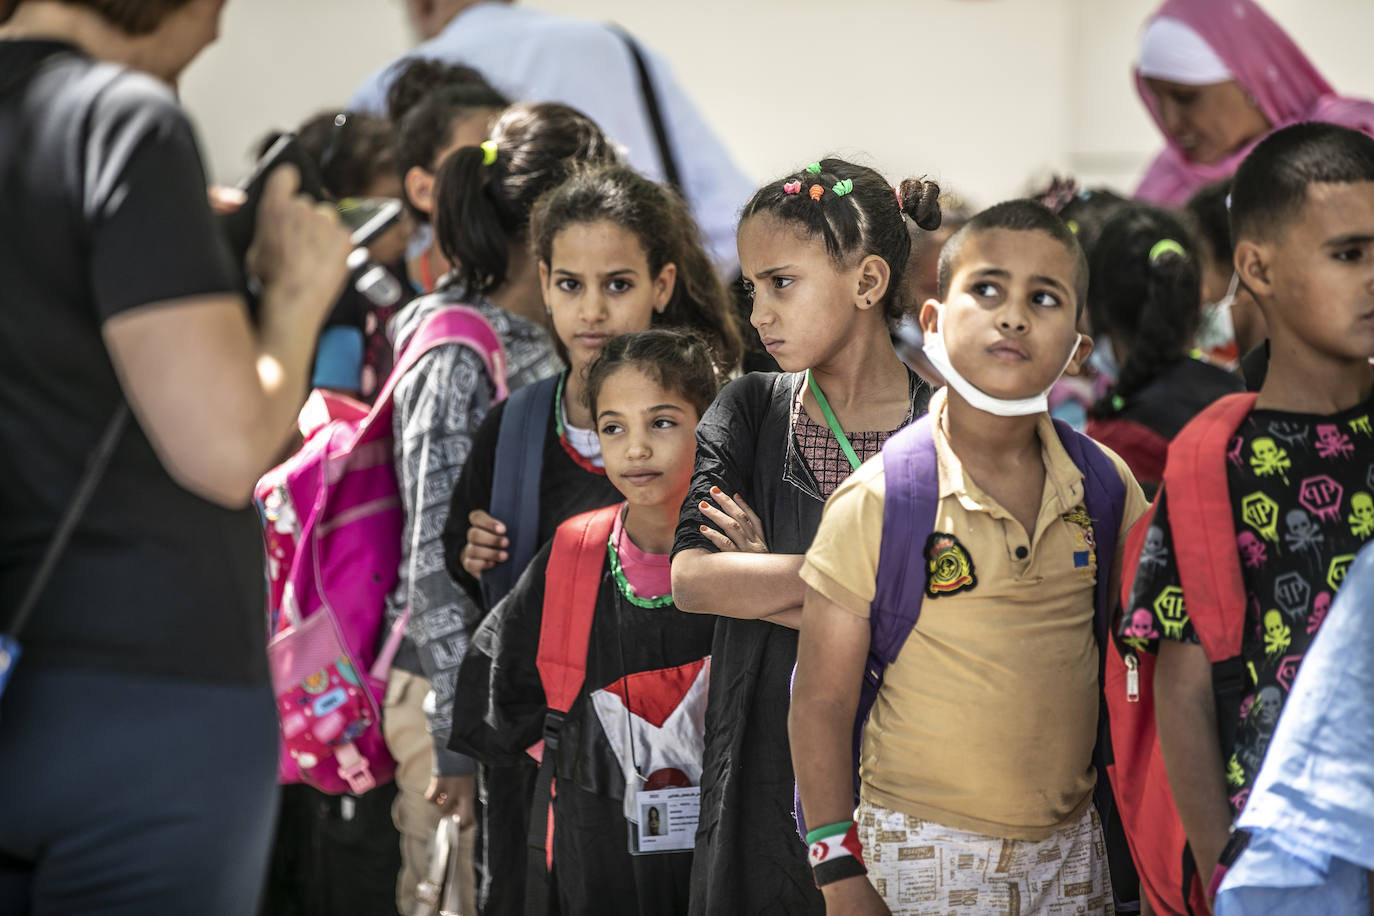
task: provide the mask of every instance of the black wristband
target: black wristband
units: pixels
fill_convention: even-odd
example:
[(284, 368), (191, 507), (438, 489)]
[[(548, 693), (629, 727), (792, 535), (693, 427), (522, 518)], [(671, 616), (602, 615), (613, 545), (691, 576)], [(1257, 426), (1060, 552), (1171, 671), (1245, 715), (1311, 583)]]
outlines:
[(848, 855), (823, 862), (813, 868), (814, 880), (818, 888), (842, 880), (867, 874), (867, 870), (862, 860), (856, 857)]

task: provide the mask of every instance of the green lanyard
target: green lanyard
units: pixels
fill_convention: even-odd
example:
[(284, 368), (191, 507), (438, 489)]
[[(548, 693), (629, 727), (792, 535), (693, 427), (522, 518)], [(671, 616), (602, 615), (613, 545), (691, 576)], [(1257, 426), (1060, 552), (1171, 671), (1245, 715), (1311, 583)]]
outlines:
[(860, 468), (861, 462), (840, 425), (833, 411), (819, 386), (815, 381), (809, 368), (807, 374), (807, 381), (809, 388), (839, 445), (854, 470)]

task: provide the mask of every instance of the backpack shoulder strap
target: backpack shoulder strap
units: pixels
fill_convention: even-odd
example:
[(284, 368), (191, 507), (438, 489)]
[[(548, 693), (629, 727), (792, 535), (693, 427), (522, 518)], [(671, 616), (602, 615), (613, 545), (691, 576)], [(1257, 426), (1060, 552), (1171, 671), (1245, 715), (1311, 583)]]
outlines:
[(554, 536), (546, 577), (537, 664), (549, 711), (560, 715), (567, 712), (583, 685), (589, 636), (607, 550), (607, 542), (623, 504), (618, 503), (573, 517), (560, 525)]
[(504, 348), (495, 331), (479, 311), (468, 306), (450, 305), (438, 309), (424, 320), (404, 347), (374, 402), (370, 412), (360, 425), (355, 442), (363, 442), (379, 435), (384, 428), (389, 436), (395, 390), (400, 381), (424, 356), (437, 347), (450, 344), (466, 346), (475, 352), (482, 360), (485, 371), (494, 388), (496, 401), (502, 400), (509, 394), (507, 378), (507, 362)]
[(1113, 597), (1110, 593), (1110, 575), (1114, 562), (1118, 535), (1122, 522), (1126, 486), (1115, 464), (1096, 443), (1061, 420), (1054, 420), (1056, 431), (1064, 448), (1083, 476), (1085, 510), (1092, 521), (1094, 548), (1098, 574), (1094, 600), (1095, 614), (1094, 632), (1100, 651), (1107, 645), (1110, 634)]
[(619, 503), (571, 518), (561, 524), (555, 533), (547, 569), (538, 652), (536, 663), (545, 694), (547, 708), (543, 731), (543, 747), (532, 799), (527, 847), (526, 913), (541, 916), (548, 912), (552, 841), (552, 796), (561, 728), (566, 714), (584, 685), (588, 646), (610, 533), (623, 504)]
[(455, 344), (469, 347), (482, 359), (484, 367), (496, 391), (496, 400), (503, 400), (509, 395), (507, 356), (499, 337), (481, 312), (469, 306), (451, 305), (439, 309), (426, 319), (416, 331), (398, 360), (391, 376), (397, 379), (414, 366), (422, 356), (438, 346)]
[[(927, 414), (889, 438), (882, 448), (884, 471), (884, 498), (882, 531), (874, 597), (869, 609), (870, 644), (855, 716), (853, 735), (853, 786), (856, 804), (860, 787), (859, 763), (864, 730), (888, 666), (894, 661), (917, 623), (923, 602), (925, 562), (924, 548), (936, 522), (939, 497), (938, 467), (933, 437), (934, 418)], [(806, 826), (798, 792), (794, 799), (794, 815), (800, 836), (806, 837)]]
[(1253, 408), (1257, 395), (1249, 393), (1224, 396), (1199, 414), (1177, 436), (1170, 446), (1163, 484), (1169, 495), (1168, 512), (1175, 545), (1175, 556), (1190, 618), (1209, 659), (1214, 663), (1240, 654), (1245, 620), (1245, 593), (1237, 547), (1227, 468), (1229, 442)]
[(517, 389), (507, 401), (501, 419), (496, 450), (490, 509), (491, 516), (506, 523), (511, 542), (507, 561), (497, 565), (482, 575), (481, 586), (487, 607), (492, 608), (513, 588), (517, 578), (533, 558), (539, 545), (538, 530), (541, 507), (539, 485), (549, 417), (552, 411), (560, 376), (554, 376)]
[[(874, 597), (870, 611), (870, 642), (868, 679), (873, 679), (875, 694), (885, 669), (896, 657), (919, 618), (922, 604), (923, 586), (920, 582), (908, 582), (912, 578), (919, 579), (924, 571), (924, 546), (935, 525), (939, 496), (938, 468), (933, 436), (933, 419), (928, 415), (890, 438), (882, 449), (885, 485), (882, 534)], [(913, 559), (913, 548), (919, 553)]]

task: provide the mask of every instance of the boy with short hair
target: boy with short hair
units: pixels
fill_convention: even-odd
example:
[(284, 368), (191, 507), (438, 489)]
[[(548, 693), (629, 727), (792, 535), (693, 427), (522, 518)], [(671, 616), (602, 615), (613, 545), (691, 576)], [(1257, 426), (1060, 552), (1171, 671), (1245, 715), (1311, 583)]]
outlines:
[[(1359, 546), (1374, 537), (1374, 400), (1374, 139), (1353, 130), (1326, 124), (1299, 124), (1273, 133), (1249, 155), (1236, 174), (1230, 205), (1237, 275), (1261, 308), (1271, 336), (1268, 373), (1255, 401), (1230, 438), (1224, 461), (1236, 551), (1211, 563), (1235, 564), (1244, 595), (1226, 604), (1186, 587), (1178, 551), (1198, 550), (1193, 504), (1170, 505), (1168, 469), (1139, 561), (1121, 634), (1137, 649), (1159, 651), (1154, 680), (1158, 737), (1175, 803), (1204, 888), (1208, 888), (1235, 816), (1244, 807), (1300, 665)], [(1202, 622), (1234, 617), (1236, 630), (1245, 627), (1237, 639), (1243, 676), (1236, 710), (1216, 693)]]
[[(1046, 393), (1064, 371), (1077, 372), (1091, 351), (1091, 341), (1075, 332), (1087, 285), (1086, 260), (1074, 236), (1048, 209), (1030, 201), (1010, 201), (978, 214), (945, 245), (940, 264), (940, 299), (925, 302), (921, 314), (927, 355), (950, 384), (931, 399), (930, 424), (899, 433), (881, 454), (864, 465), (832, 496), (801, 573), (808, 585), (789, 725), (815, 875), (832, 912), (935, 914), (963, 905), (980, 912), (1104, 911), (1113, 900), (1100, 821), (1092, 804), (1100, 687), (1094, 601), (1098, 576), (1115, 575), (1115, 551), (1104, 556), (1113, 570), (1099, 570), (1089, 488), (1078, 457), (1091, 450), (1112, 480), (1110, 515), (1121, 519), (1102, 540), (1116, 542), (1147, 507), (1141, 490), (1120, 458), (1069, 431), (1060, 434), (1046, 412)], [(852, 742), (861, 685), (869, 665), (870, 629), (888, 551), (909, 569), (895, 603), (919, 608), (919, 616), (882, 678), (861, 742), (859, 810), (854, 809)], [(903, 543), (884, 543), (886, 498), (897, 500), (898, 437), (919, 434), (935, 449), (934, 526)]]

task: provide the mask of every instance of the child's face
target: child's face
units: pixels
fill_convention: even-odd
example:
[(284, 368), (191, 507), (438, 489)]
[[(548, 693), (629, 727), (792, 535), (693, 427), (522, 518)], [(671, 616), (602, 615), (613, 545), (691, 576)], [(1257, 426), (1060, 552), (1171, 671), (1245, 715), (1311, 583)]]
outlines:
[(1262, 306), (1272, 335), (1290, 335), (1313, 349), (1339, 359), (1363, 359), (1374, 357), (1374, 182), (1310, 185), (1302, 211), (1269, 242), (1241, 241), (1237, 246), (1236, 264), (1243, 281), (1254, 291)]
[[(820, 239), (808, 238), (791, 225), (765, 214), (751, 217), (740, 226), (738, 244), (742, 274), (751, 285), (753, 304), (750, 319), (765, 347), (785, 371), (797, 372), (823, 363), (840, 349), (855, 331), (859, 310), (876, 307), (886, 289), (887, 268), (880, 258), (869, 257), (852, 267), (837, 266)], [(881, 282), (875, 284), (874, 271), (881, 272)]]
[(1046, 232), (993, 229), (971, 235), (961, 245), (942, 316), (934, 299), (927, 302), (921, 311), (921, 324), (926, 334), (935, 334), (938, 319), (951, 364), (975, 387), (997, 398), (1016, 399), (1038, 395), (1055, 382), (1073, 351), (1068, 370), (1074, 374), (1091, 351), (1091, 341), (1085, 336), (1076, 347), (1075, 255)]
[(651, 276), (647, 256), (636, 235), (609, 220), (570, 225), (553, 238), (550, 262), (539, 265), (543, 296), (558, 337), (568, 351), (572, 369), (583, 371), (599, 354), (607, 339), (620, 335), (649, 329), (653, 314), (664, 310), (672, 296), (677, 267), (667, 263), (657, 276)]
[(655, 379), (632, 364), (616, 370), (604, 380), (597, 396), (597, 429), (607, 476), (631, 505), (647, 507), (669, 505), (677, 508), (685, 498), (693, 471), (696, 447), (695, 430), (699, 419), (696, 409), (678, 393), (664, 390)]

